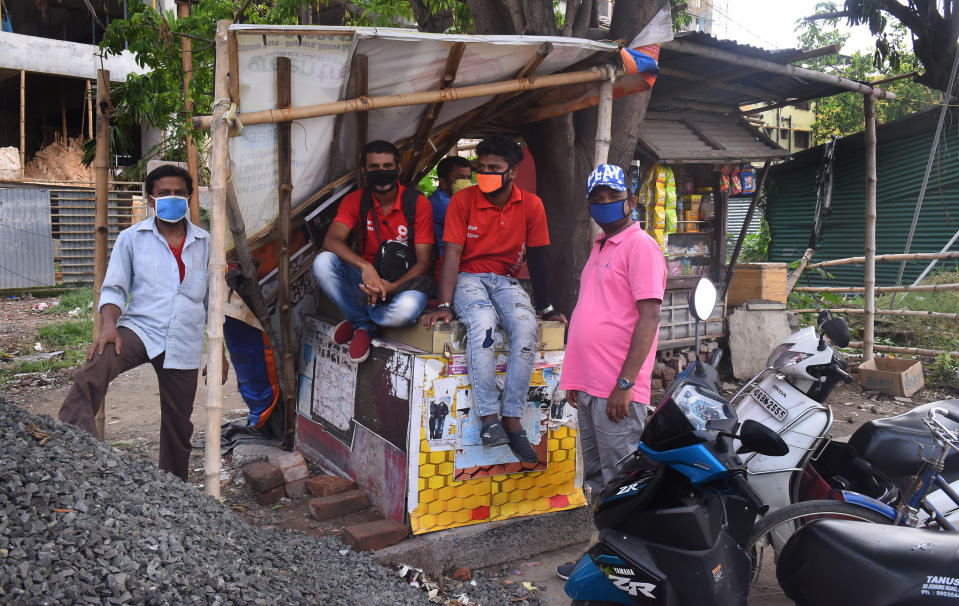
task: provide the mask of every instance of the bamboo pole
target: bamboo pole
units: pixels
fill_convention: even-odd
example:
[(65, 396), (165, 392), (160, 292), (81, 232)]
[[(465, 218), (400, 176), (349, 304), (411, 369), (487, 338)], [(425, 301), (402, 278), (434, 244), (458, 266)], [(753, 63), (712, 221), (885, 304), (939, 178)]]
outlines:
[[(200, 219), (199, 194), (198, 190), (199, 184), (199, 159), (197, 147), (193, 137), (188, 134), (186, 141), (187, 161), (187, 168), (194, 185), (189, 198), (190, 221), (195, 224), (199, 224)], [(192, 114), (193, 104), (189, 89), (190, 82), (192, 78), (192, 42), (189, 37), (181, 36), (181, 63), (184, 74), (183, 79), (184, 105), (185, 112), (188, 116)], [(190, 11), (188, 2), (177, 0), (177, 19), (183, 19), (189, 17)]]
[[(919, 310), (876, 310), (872, 313), (879, 315), (905, 316), (914, 317), (923, 317), (937, 319), (959, 319), (959, 313), (954, 313), (938, 312)], [(829, 310), (834, 314), (846, 314), (861, 315), (865, 314), (865, 310), (858, 308), (840, 308)], [(798, 313), (818, 313), (820, 309), (808, 308), (806, 309), (794, 310)]]
[(87, 80), (86, 85), (87, 111), (88, 135), (88, 139), (94, 139), (94, 115), (93, 106), (92, 85), (90, 80)]
[[(99, 310), (101, 291), (107, 267), (108, 227), (109, 163), (109, 89), (110, 85), (109, 70), (99, 69), (97, 75), (96, 126), (96, 152), (94, 161), (95, 179), (95, 202), (94, 235), (95, 248), (94, 261), (94, 309)], [(105, 399), (99, 402), (95, 420), (97, 436), (102, 441), (105, 435)], [(94, 315), (93, 340), (98, 339), (102, 327), (102, 316), (97, 311)]]
[(663, 43), (663, 47), (669, 50), (713, 59), (727, 63), (753, 68), (760, 71), (827, 84), (862, 94), (870, 94), (879, 98), (890, 99), (896, 98), (894, 93), (838, 76), (758, 58), (751, 57), (715, 48), (708, 47), (678, 39)]
[[(950, 284), (940, 284), (909, 286), (889, 287), (876, 287), (874, 292), (879, 293), (902, 292), (934, 292), (959, 290), (959, 283), (952, 283)], [(865, 292), (865, 287), (851, 287), (842, 286), (838, 287), (796, 287), (792, 290), (798, 291), (807, 292), (856, 293), (861, 293)]]
[[(924, 279), (937, 263), (937, 260), (932, 260), (916, 279), (913, 283), (913, 286), (917, 286)], [(950, 239), (940, 252), (945, 252), (950, 249), (955, 242), (959, 239), (959, 231), (957, 231)], [(908, 296), (904, 294), (903, 299)]]
[[(443, 102), (434, 102), (426, 107), (422, 118), (415, 136), (410, 159), (405, 169), (405, 181), (409, 182), (416, 173), (425, 144), (428, 139), (433, 126), (443, 106)], [(448, 54), (444, 72), (438, 84), (439, 90), (450, 88), (454, 82), (461, 58), (465, 49), (465, 43), (459, 42), (453, 44)]]
[[(917, 356), (928, 356), (933, 357), (944, 354), (950, 355), (955, 358), (959, 358), (959, 352), (955, 351), (941, 350), (934, 350), (918, 348), (898, 347), (894, 346), (874, 345), (873, 347), (874, 351), (884, 353), (893, 353)], [(862, 342), (849, 342), (848, 347), (855, 349), (862, 349)]]
[[(291, 167), (292, 146), (291, 139), (292, 122), (282, 122), (277, 124), (277, 159), (279, 202), (278, 223), (278, 300), (284, 381), (282, 388), (285, 421), (284, 446), (291, 450), (295, 440), (296, 390), (295, 357), (296, 346), (293, 328), (292, 307), (290, 295), (290, 247), (292, 186)], [(282, 110), (291, 107), (291, 60), (287, 57), (278, 57), (276, 69), (277, 79), (277, 108)]]
[(25, 144), (25, 86), (26, 74), (25, 70), (20, 70), (20, 111), (19, 120), (20, 131), (19, 135), (20, 169), (21, 180), (24, 176), (26, 160), (25, 155), (26, 151)]
[(219, 499), (220, 491), (220, 433), (222, 397), (223, 330), (224, 277), (226, 269), (225, 256), (225, 221), (226, 187), (229, 168), (228, 145), (228, 125), (224, 117), (230, 107), (222, 99), (228, 98), (229, 75), (228, 64), (227, 32), (230, 25), (230, 20), (219, 20), (217, 24), (214, 87), (215, 99), (211, 132), (211, 164), (210, 246), (207, 333), (207, 365), (208, 373), (206, 410), (207, 414), (204, 473), (206, 494)]
[(61, 117), (61, 132), (65, 144), (68, 138), (68, 131), (67, 116), (65, 98), (61, 90), (60, 95)]
[[(904, 254), (900, 253), (877, 255), (875, 257), (875, 262), (910, 260), (910, 261), (943, 260), (959, 259), (959, 251), (952, 252), (928, 253), (914, 253)], [(865, 263), (865, 257), (852, 257), (840, 259), (832, 260), (809, 264), (806, 269), (851, 264), (858, 264)]]
[[(284, 110), (276, 109), (257, 111), (238, 115), (243, 125), (285, 122), (300, 120), (315, 117), (388, 108), (426, 104), (441, 101), (445, 103), (465, 99), (516, 92), (523, 92), (556, 86), (577, 84), (602, 80), (610, 76), (605, 68), (594, 67), (587, 70), (541, 76), (534, 79), (526, 78), (438, 90), (399, 94), (376, 97), (364, 97), (299, 107), (292, 107)], [(211, 121), (211, 116), (198, 116), (193, 118), (194, 125), (199, 128), (208, 128)]]
[(814, 253), (814, 248), (808, 248), (803, 255), (796, 269), (789, 274), (787, 281), (787, 295), (797, 287), (795, 287), (803, 273), (807, 267)]
[[(364, 187), (364, 173), (361, 169), (363, 164), (362, 149), (368, 141), (368, 123), (369, 111), (360, 111), (356, 113), (357, 129), (356, 163), (358, 180), (357, 187)], [(368, 94), (368, 56), (358, 53), (353, 60), (354, 97), (365, 98)], [(337, 145), (334, 140), (333, 145)]]
[(594, 154), (594, 166), (607, 163), (609, 149), (611, 142), (613, 89), (615, 80), (615, 69), (608, 65), (603, 68), (607, 71), (607, 77), (603, 79), (600, 86)]
[(876, 213), (877, 169), (876, 162), (876, 128), (875, 99), (872, 94), (863, 95), (865, 126), (865, 200), (866, 204), (865, 225), (864, 320), (863, 343), (863, 359), (867, 361), (873, 359), (875, 311)]
[[(249, 306), (251, 310), (260, 322), (262, 328), (270, 338), (271, 344), (274, 348), (279, 341), (273, 331), (268, 309), (257, 276), (257, 271), (247, 237), (245, 223), (238, 202), (232, 180), (231, 174), (227, 182), (226, 205), (226, 216), (233, 238), (235, 255), (239, 264), (241, 273), (251, 286)], [(282, 382), (282, 372), (278, 375)]]

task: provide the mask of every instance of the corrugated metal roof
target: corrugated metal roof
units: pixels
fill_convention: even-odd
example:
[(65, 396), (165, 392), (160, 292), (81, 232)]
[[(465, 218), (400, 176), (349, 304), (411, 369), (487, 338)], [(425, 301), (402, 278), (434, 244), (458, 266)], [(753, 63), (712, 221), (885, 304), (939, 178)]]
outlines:
[[(939, 109), (880, 126), (877, 130), (877, 254), (903, 253), (936, 125)], [(807, 246), (816, 201), (815, 174), (822, 146), (800, 153), (796, 159), (773, 168), (767, 186), (767, 219), (771, 230), (770, 261), (790, 262), (800, 258)], [(823, 239), (816, 248), (815, 261), (864, 255), (864, 212), (865, 178), (863, 136), (859, 134), (840, 139), (837, 145), (831, 217), (826, 220)], [(959, 228), (959, 113), (952, 111), (943, 133), (938, 160), (934, 166), (910, 252), (939, 252)], [(823, 278), (816, 272), (806, 272), (804, 280), (811, 284), (862, 285), (863, 265), (846, 265), (827, 268), (833, 279)], [(899, 262), (879, 262), (876, 267), (877, 285), (894, 285)], [(911, 283), (929, 262), (908, 262), (904, 274), (903, 283)]]
[(645, 149), (660, 161), (669, 163), (688, 162), (736, 162), (746, 160), (762, 160), (787, 156), (788, 152), (775, 143), (764, 134), (744, 121), (737, 118), (705, 113), (679, 112), (648, 112), (639, 130), (639, 147)]
[(0, 188), (0, 249), (3, 253), (0, 263), (0, 289), (51, 286), (55, 284), (50, 204), (50, 191), (45, 189)]
[[(846, 90), (834, 85), (807, 81), (800, 78), (773, 74), (742, 67), (737, 67), (716, 59), (686, 54), (670, 49), (664, 44), (659, 59), (661, 66), (699, 76), (704, 80), (697, 82), (690, 79), (664, 75), (660, 77), (653, 89), (650, 106), (669, 106), (666, 98), (731, 107), (787, 98), (810, 99), (832, 96)], [(749, 57), (784, 63), (787, 58), (801, 51), (794, 49), (772, 51), (716, 38), (704, 33), (689, 32), (677, 35), (677, 39)], [(752, 90), (731, 90), (719, 88), (711, 84), (716, 82), (744, 87)], [(755, 92), (763, 93), (762, 97)]]

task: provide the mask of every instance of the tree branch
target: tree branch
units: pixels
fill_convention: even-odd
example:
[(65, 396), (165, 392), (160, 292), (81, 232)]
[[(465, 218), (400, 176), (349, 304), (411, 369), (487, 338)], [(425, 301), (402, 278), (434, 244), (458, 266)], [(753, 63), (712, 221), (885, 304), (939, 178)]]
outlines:
[(573, 29), (573, 24), (577, 19), (576, 15), (582, 3), (582, 0), (567, 0), (566, 7), (563, 30), (562, 31), (562, 35), (568, 37), (572, 35)]

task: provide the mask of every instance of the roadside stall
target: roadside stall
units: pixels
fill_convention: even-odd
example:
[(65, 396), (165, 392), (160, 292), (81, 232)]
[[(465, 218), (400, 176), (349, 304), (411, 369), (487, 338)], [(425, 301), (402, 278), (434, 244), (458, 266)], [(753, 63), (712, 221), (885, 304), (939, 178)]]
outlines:
[[(409, 525), (413, 534), (574, 508), (585, 504), (576, 452), (575, 411), (554, 399), (563, 363), (564, 325), (541, 321), (539, 346), (522, 422), (539, 460), (522, 464), (507, 446), (483, 448), (466, 368), (464, 327), (458, 323), (387, 330), (374, 340), (369, 359), (360, 364), (351, 363), (347, 347), (334, 344), (331, 335), (340, 313), (319, 293), (310, 269), (341, 198), (354, 188), (360, 147), (368, 140), (383, 139), (395, 142), (403, 155), (404, 181), (416, 183), (463, 135), (479, 132), (504, 111), (505, 102), (521, 103), (526, 90), (550, 89), (549, 105), (537, 118), (571, 112), (562, 91), (576, 109), (598, 104), (603, 88), (607, 122), (612, 97), (650, 89), (652, 76), (622, 72), (619, 45), (571, 38), (439, 35), (383, 28), (226, 26), (221, 22), (217, 40), (224, 40), (230, 77), (225, 83), (218, 68), (218, 106), (212, 119), (197, 119), (200, 126), (213, 125), (215, 159), (226, 157), (226, 149), (217, 152), (218, 128), (231, 130), (227, 151), (232, 181), (223, 180), (236, 266), (232, 282), (264, 330), (266, 372), (273, 368), (286, 413), (287, 442), (330, 471), (354, 480), (384, 517)], [(506, 335), (494, 335), (498, 373), (506, 369)], [(214, 160), (214, 189), (219, 174)]]
[[(688, 346), (694, 343), (694, 320), (688, 313), (688, 294), (695, 283), (702, 275), (721, 285), (727, 276), (726, 225), (729, 195), (753, 194), (757, 186), (753, 163), (786, 157), (788, 152), (751, 125), (734, 117), (704, 112), (651, 112), (644, 119), (632, 169), (634, 182), (638, 190), (638, 217), (663, 250), (667, 267), (667, 283), (662, 312), (658, 347), (660, 351)], [(724, 336), (725, 303), (721, 300), (702, 329), (707, 340)]]

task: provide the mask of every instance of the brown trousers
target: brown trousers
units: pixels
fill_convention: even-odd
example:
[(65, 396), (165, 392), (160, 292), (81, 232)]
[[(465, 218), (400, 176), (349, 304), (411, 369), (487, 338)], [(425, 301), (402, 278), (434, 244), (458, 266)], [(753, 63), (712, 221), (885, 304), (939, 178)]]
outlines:
[(191, 448), (190, 438), (194, 427), (190, 421), (197, 386), (198, 369), (163, 369), (164, 353), (150, 360), (142, 342), (135, 332), (125, 327), (119, 327), (118, 332), (122, 340), (121, 353), (117, 354), (114, 346), (108, 343), (101, 354), (94, 352), (94, 357), (75, 373), (74, 382), (59, 410), (59, 420), (75, 425), (96, 437), (95, 416), (103, 402), (110, 382), (118, 375), (149, 361), (156, 372), (159, 384), (161, 415), (159, 454), (159, 467), (187, 481), (188, 475), (188, 465)]

